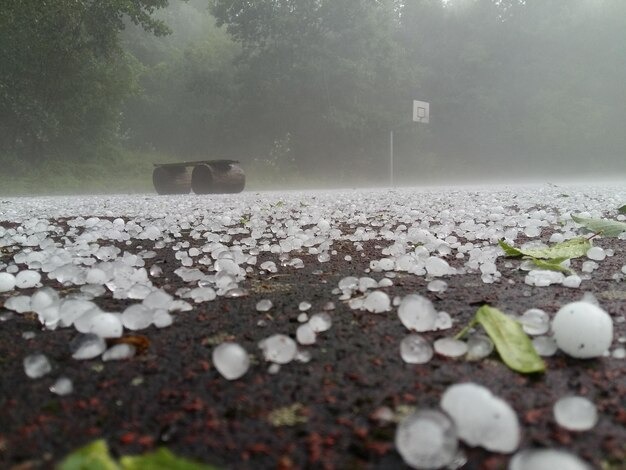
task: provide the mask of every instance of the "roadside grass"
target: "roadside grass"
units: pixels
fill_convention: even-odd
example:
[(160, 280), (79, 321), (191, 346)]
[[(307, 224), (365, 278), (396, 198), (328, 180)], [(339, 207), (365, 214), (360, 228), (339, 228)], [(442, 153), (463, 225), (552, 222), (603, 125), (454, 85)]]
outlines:
[[(152, 179), (153, 163), (162, 163), (183, 161), (175, 156), (148, 152), (140, 152), (122, 149), (113, 149), (98, 158), (69, 158), (58, 157), (37, 162), (24, 161), (10, 155), (0, 155), (0, 196), (31, 196), (46, 195), (154, 193)], [(245, 191), (355, 188), (360, 187), (389, 187), (389, 170), (378, 165), (378, 173), (365, 165), (353, 166), (339, 165), (331, 169), (321, 167), (314, 170), (310, 168), (301, 168), (294, 164), (278, 165), (268, 159), (240, 161), (246, 175)], [(439, 167), (422, 161), (419, 172), (416, 168), (399, 168), (396, 175), (396, 185), (434, 184), (449, 181), (451, 177), (442, 175)], [(201, 156), (186, 160), (200, 160), (208, 158)]]
[[(59, 157), (34, 163), (23, 161), (7, 155), (0, 156), (0, 196), (29, 196), (52, 195), (134, 193), (154, 193), (152, 179), (153, 163), (181, 161), (172, 156), (153, 153), (135, 152), (124, 150), (114, 152), (98, 159), (64, 159)], [(305, 189), (320, 189), (342, 187), (352, 187), (368, 185), (367, 179), (348, 174), (341, 178), (329, 178), (323, 175), (304, 174), (296, 168), (277, 168), (257, 162), (241, 162), (246, 175), (246, 191)], [(188, 160), (203, 159), (199, 157)]]
[(55, 158), (35, 163), (22, 161), (5, 155), (0, 158), (0, 164), (3, 168), (0, 172), (0, 195), (7, 196), (42, 195), (112, 193), (141, 193), (153, 191), (152, 182), (152, 162), (163, 161), (163, 157), (142, 153), (123, 151), (121, 152), (112, 152), (104, 158), (83, 160)]

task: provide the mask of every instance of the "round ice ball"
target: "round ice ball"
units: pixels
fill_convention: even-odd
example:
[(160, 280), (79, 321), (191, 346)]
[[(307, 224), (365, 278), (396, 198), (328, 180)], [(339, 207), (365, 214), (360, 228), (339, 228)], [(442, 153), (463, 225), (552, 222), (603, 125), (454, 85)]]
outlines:
[(613, 322), (611, 317), (600, 307), (584, 301), (578, 301), (564, 305), (557, 313), (552, 322), (552, 327), (557, 345), (561, 350), (572, 357), (581, 358), (591, 358), (600, 356), (610, 348), (613, 336)]
[(425, 469), (436, 469), (450, 464), (457, 454), (458, 441), (454, 423), (446, 414), (436, 410), (423, 410), (412, 414), (400, 422), (397, 428), (395, 438), (395, 446), (406, 464), (414, 468)]
[(10, 291), (14, 289), (16, 284), (16, 279), (14, 275), (10, 273), (2, 272), (4, 273), (0, 273), (0, 292), (5, 292)]
[(229, 342), (225, 342), (214, 348), (212, 355), (213, 364), (221, 375), (228, 380), (235, 380), (243, 376), (249, 368), (250, 362), (249, 357), (245, 349), (237, 343)]

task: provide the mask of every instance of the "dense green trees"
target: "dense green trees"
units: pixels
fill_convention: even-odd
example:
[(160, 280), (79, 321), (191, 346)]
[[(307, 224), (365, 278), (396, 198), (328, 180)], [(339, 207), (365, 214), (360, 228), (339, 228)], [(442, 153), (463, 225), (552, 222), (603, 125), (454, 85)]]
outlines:
[[(0, 151), (34, 159), (56, 153), (81, 158), (111, 142), (121, 142), (125, 148), (162, 154), (162, 158), (235, 158), (288, 172), (379, 175), (385, 171), (389, 129), (398, 129), (396, 144), (397, 166), (407, 180), (437, 175), (443, 180), (452, 174), (526, 172), (558, 173), (603, 167), (626, 172), (625, 100), (626, 96), (626, 2), (616, 0), (194, 0), (170, 2), (166, 0), (4, 0), (0, 14)], [(431, 101), (431, 125), (418, 127), (410, 122), (412, 99)]]
[(168, 0), (3, 0), (0, 10), (0, 152), (11, 152), (30, 159), (39, 159), (55, 153), (68, 152), (75, 154), (85, 152), (111, 141), (119, 122), (119, 105), (132, 89), (134, 81), (132, 64), (119, 46), (118, 34), (128, 20), (159, 36), (169, 31), (163, 22), (153, 19), (151, 15), (157, 9), (167, 6)]

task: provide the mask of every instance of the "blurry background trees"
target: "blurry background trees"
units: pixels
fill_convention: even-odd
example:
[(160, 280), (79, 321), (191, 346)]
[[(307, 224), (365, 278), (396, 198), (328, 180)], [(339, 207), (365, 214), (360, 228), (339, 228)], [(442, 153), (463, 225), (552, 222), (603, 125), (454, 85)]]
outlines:
[(154, 11), (167, 5), (167, 0), (4, 0), (0, 6), (0, 151), (14, 153), (26, 159), (36, 161), (55, 154), (66, 153), (79, 158), (114, 140), (118, 132), (120, 106), (133, 90), (134, 80), (133, 60), (120, 46), (119, 33), (129, 21), (156, 35), (163, 35), (169, 31), (163, 22), (155, 19), (151, 16)]
[[(389, 129), (396, 129), (396, 164), (404, 182), (459, 180), (463, 177), (538, 175), (545, 179), (573, 174), (626, 172), (626, 81), (626, 2), (619, 0), (171, 0), (4, 0), (0, 6), (0, 158), (32, 162), (58, 158), (104, 165), (103, 155), (132, 154), (146, 161), (211, 158), (236, 158), (259, 173), (280, 169), (282, 185), (294, 177), (333, 175), (338, 184), (360, 180), (385, 183)], [(431, 101), (431, 124), (411, 124), (412, 99)]]

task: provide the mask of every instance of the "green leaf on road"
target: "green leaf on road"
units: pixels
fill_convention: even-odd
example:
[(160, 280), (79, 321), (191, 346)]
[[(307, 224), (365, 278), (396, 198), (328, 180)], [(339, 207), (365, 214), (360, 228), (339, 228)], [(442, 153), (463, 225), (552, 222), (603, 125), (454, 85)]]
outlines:
[(621, 233), (626, 231), (626, 223), (614, 220), (606, 219), (583, 218), (572, 215), (572, 219), (592, 232), (608, 237), (618, 237)]
[(537, 353), (531, 341), (522, 328), (520, 324), (497, 309), (485, 305), (478, 309), (473, 319), (468, 326), (461, 331), (456, 337), (457, 339), (461, 337), (471, 328), (477, 324), (481, 324), (490, 338), (504, 363), (511, 369), (521, 373), (531, 373), (544, 372), (546, 367), (544, 362)]
[(121, 457), (120, 462), (123, 470), (143, 470), (147, 469), (154, 470), (215, 470), (215, 467), (198, 463), (179, 457), (175, 456), (172, 452), (165, 448), (160, 448), (154, 452), (137, 456), (125, 456)]
[(101, 439), (93, 442), (73, 452), (69, 455), (58, 465), (57, 470), (120, 470), (119, 466), (111, 456), (106, 441)]
[(508, 244), (502, 240), (498, 240), (500, 241), (498, 242), (500, 246), (504, 251), (507, 256), (515, 257), (522, 256), (525, 254), (520, 250)]
[(182, 470), (217, 470), (216, 467), (198, 463), (176, 456), (166, 448), (161, 448), (151, 453), (134, 456), (122, 456), (119, 464), (112, 458), (105, 440), (100, 439), (74, 451), (70, 454), (57, 466), (57, 470)]
[(545, 248), (527, 249), (519, 249), (512, 246), (501, 240), (498, 243), (508, 256), (524, 256), (530, 258), (549, 260), (553, 263), (560, 259), (559, 263), (567, 259), (580, 257), (584, 256), (591, 247), (591, 242), (586, 238), (582, 237), (578, 237)]
[(572, 270), (560, 264), (569, 258), (557, 258), (549, 260), (544, 260), (536, 258), (531, 258), (534, 265), (541, 269), (562, 272), (566, 274), (571, 274)]

